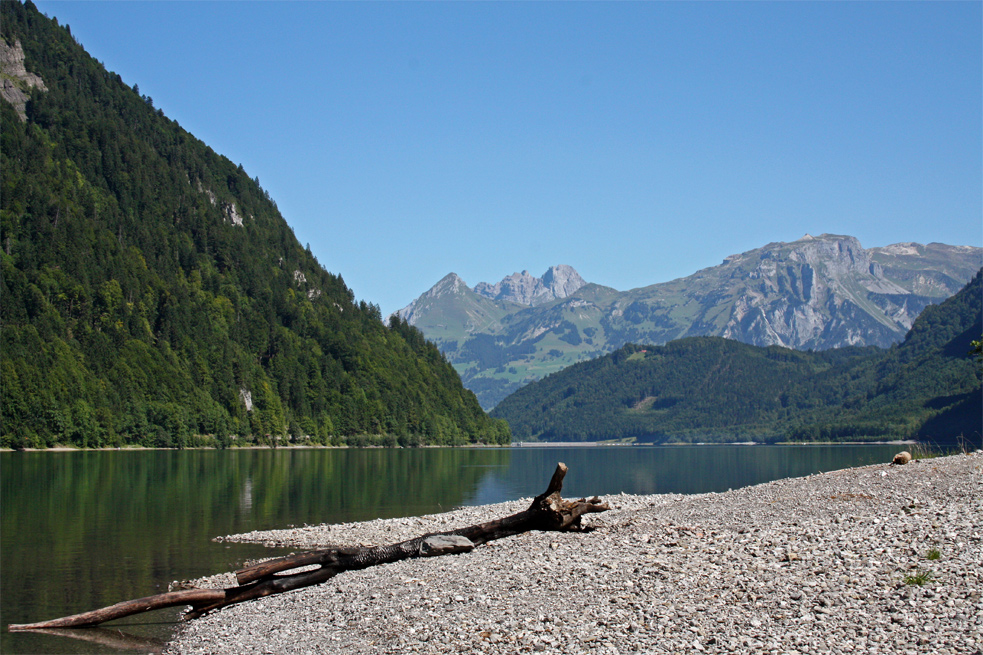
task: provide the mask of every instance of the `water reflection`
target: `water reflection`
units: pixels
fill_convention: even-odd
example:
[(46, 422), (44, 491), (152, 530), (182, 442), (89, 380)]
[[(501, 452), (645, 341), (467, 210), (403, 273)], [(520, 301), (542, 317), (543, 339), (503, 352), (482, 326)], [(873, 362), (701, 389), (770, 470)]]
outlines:
[[(0, 454), (2, 505), (0, 512), (0, 620), (3, 624), (32, 622), (67, 615), (166, 590), (170, 582), (239, 568), (245, 560), (275, 554), (259, 546), (214, 543), (214, 536), (247, 531), (433, 513), (466, 504), (484, 504), (537, 495), (544, 489), (558, 460), (566, 462), (570, 470), (563, 487), (566, 498), (627, 493), (701, 493), (889, 459), (896, 446), (766, 447), (721, 447), (353, 450), (131, 451)], [(5, 631), (0, 636), (0, 653), (67, 652), (116, 652), (122, 649), (105, 641), (77, 642), (67, 649), (63, 638)], [(165, 639), (169, 628), (159, 623), (178, 618), (175, 612), (152, 615), (157, 622), (126, 625), (126, 631), (138, 638)]]
[[(482, 489), (498, 489), (511, 498), (534, 496), (542, 491), (544, 471), (551, 471), (557, 461), (564, 461), (570, 469), (564, 483), (564, 496), (571, 497), (625, 493), (637, 494), (694, 493), (719, 492), (788, 477), (796, 477), (855, 466), (888, 461), (899, 448), (893, 445), (825, 446), (693, 446), (585, 448), (553, 447), (513, 449), (510, 466), (503, 470), (490, 472), (489, 478), (482, 482)], [(487, 494), (467, 504), (484, 504), (492, 494)]]
[(77, 652), (79, 642), (104, 647), (110, 652), (122, 652), (159, 653), (163, 652), (167, 644), (166, 640), (135, 635), (116, 628), (93, 627), (95, 628), (73, 629), (66, 628), (56, 629), (48, 629), (36, 631), (40, 635), (52, 636), (74, 641), (61, 641), (66, 647), (66, 652)]
[(240, 497), (240, 508), (244, 514), (248, 514), (252, 508), (253, 504), (252, 486), (252, 482), (251, 478), (247, 478), (244, 483)]

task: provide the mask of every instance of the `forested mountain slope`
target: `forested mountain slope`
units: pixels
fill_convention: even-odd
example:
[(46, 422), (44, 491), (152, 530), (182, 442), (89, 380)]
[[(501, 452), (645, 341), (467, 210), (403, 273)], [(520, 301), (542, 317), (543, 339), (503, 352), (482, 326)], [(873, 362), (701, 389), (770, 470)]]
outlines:
[(573, 366), (520, 389), (498, 405), (491, 415), (508, 420), (517, 439), (584, 440), (629, 437), (655, 442), (774, 440), (818, 441), (920, 438), (939, 443), (951, 443), (960, 435), (979, 445), (983, 426), (983, 393), (981, 363), (969, 353), (972, 341), (983, 333), (983, 270), (964, 289), (951, 298), (922, 312), (901, 344), (885, 349), (873, 347), (804, 352), (773, 346), (764, 348), (715, 337), (690, 337), (658, 346), (626, 345), (615, 353)]
[(57, 442), (93, 446), (135, 443), (160, 446), (255, 441), (271, 444), (305, 436), (318, 443), (456, 443), (508, 441), (507, 425), (488, 418), (439, 351), (403, 320), (384, 326), (377, 306), (356, 301), (340, 276), (328, 273), (297, 239), (260, 183), (156, 110), (150, 100), (92, 59), (64, 28), (26, 4), (4, 0), (2, 10), (3, 79), (0, 210), (2, 433), (3, 446), (49, 446)]

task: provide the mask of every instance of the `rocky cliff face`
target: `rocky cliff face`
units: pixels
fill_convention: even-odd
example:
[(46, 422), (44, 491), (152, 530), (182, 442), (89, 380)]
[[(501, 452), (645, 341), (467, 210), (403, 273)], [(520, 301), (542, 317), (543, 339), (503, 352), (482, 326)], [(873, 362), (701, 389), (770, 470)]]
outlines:
[[(743, 283), (735, 290), (733, 306), (721, 336), (757, 345), (778, 345), (795, 348), (822, 347), (891, 343), (893, 335), (903, 336), (926, 303), (911, 301), (909, 291), (885, 277), (883, 269), (854, 237), (824, 235), (818, 238), (807, 235), (798, 241), (765, 248), (729, 258), (721, 266), (734, 268), (731, 278)], [(745, 262), (754, 266), (748, 271), (740, 265)]]
[(540, 278), (533, 277), (526, 271), (510, 275), (494, 285), (483, 282), (477, 284), (474, 288), (474, 292), (489, 299), (507, 301), (529, 306), (540, 305), (558, 299), (567, 297), (587, 284), (572, 266), (565, 265), (551, 266)]
[(0, 39), (0, 98), (13, 104), (22, 121), (26, 121), (26, 103), (29, 98), (28, 91), (33, 88), (37, 88), (43, 91), (48, 91), (41, 77), (26, 70), (24, 62), (25, 57), (20, 40), (15, 40), (13, 44), (8, 44), (5, 39)]
[(958, 287), (965, 270), (979, 260), (979, 248), (971, 246), (951, 246), (939, 243), (922, 244), (906, 242), (882, 247), (876, 247), (868, 250), (873, 261), (882, 267), (885, 275), (910, 293), (933, 297), (946, 297), (953, 293), (952, 289)]

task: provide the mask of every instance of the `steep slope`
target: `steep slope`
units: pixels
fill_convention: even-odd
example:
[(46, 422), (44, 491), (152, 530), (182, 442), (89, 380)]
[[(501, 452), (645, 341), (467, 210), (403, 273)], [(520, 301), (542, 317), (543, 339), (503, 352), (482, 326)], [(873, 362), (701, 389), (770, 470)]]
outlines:
[[(499, 315), (480, 330), (443, 323), (441, 329), (456, 330), (454, 349), (447, 348), (424, 311), (415, 313), (412, 322), (436, 340), (486, 408), (494, 407), (507, 393), (573, 363), (615, 350), (626, 343), (663, 343), (689, 336), (722, 336), (758, 346), (777, 345), (801, 350), (870, 345), (886, 347), (901, 340), (919, 313), (929, 304), (941, 301), (959, 290), (983, 264), (983, 248), (964, 246), (904, 244), (865, 250), (855, 237), (834, 235), (808, 236), (790, 243), (775, 243), (727, 258), (720, 264), (683, 278), (623, 292), (588, 284), (565, 297)], [(475, 357), (470, 343), (480, 343), (484, 358)]]
[(966, 271), (980, 264), (980, 249), (969, 246), (952, 246), (936, 243), (922, 244), (907, 242), (881, 247), (876, 247), (868, 250), (873, 261), (882, 267), (885, 276), (900, 286), (915, 294), (931, 297), (948, 297), (963, 285)]
[(356, 301), (340, 276), (328, 273), (297, 240), (267, 193), (244, 171), (197, 140), (87, 54), (66, 29), (39, 13), (32, 3), (0, 2), (5, 88), (9, 80), (26, 98), (22, 107), (4, 94), (0, 151), (0, 265), (2, 269), (2, 445), (20, 447), (70, 443), (89, 446), (135, 443), (170, 446), (241, 441), (271, 443), (304, 439), (319, 443), (457, 443), (508, 440), (506, 426), (490, 421), (440, 352), (404, 321), (384, 326), (377, 306)]
[(628, 437), (659, 441), (822, 440), (920, 438), (945, 444), (960, 435), (978, 444), (983, 427), (981, 365), (969, 353), (971, 341), (983, 333), (983, 269), (961, 292), (944, 302), (925, 309), (901, 344), (888, 349), (851, 347), (806, 353), (774, 346), (763, 348), (714, 337), (685, 338), (660, 346), (627, 345), (612, 354), (557, 372), (512, 394), (494, 409), (493, 416), (508, 420), (517, 439), (576, 440)]

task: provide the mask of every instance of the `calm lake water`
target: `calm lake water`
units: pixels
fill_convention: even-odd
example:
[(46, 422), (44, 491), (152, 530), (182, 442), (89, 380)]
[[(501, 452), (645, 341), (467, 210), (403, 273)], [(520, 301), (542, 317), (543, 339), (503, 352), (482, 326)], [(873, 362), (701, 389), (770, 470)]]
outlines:
[[(6, 633), (6, 624), (33, 622), (76, 613), (167, 590), (168, 583), (236, 569), (246, 560), (279, 552), (257, 546), (214, 543), (212, 537), (252, 530), (408, 516), (533, 496), (543, 491), (558, 460), (570, 466), (563, 492), (567, 498), (593, 495), (709, 492), (889, 460), (900, 448), (896, 446), (729, 446), (364, 450), (132, 451), (0, 453), (0, 612), (2, 653), (118, 653), (126, 645), (115, 630), (84, 630), (91, 642), (34, 633)], [(138, 651), (149, 652), (169, 634), (179, 613), (175, 608), (118, 622)]]

